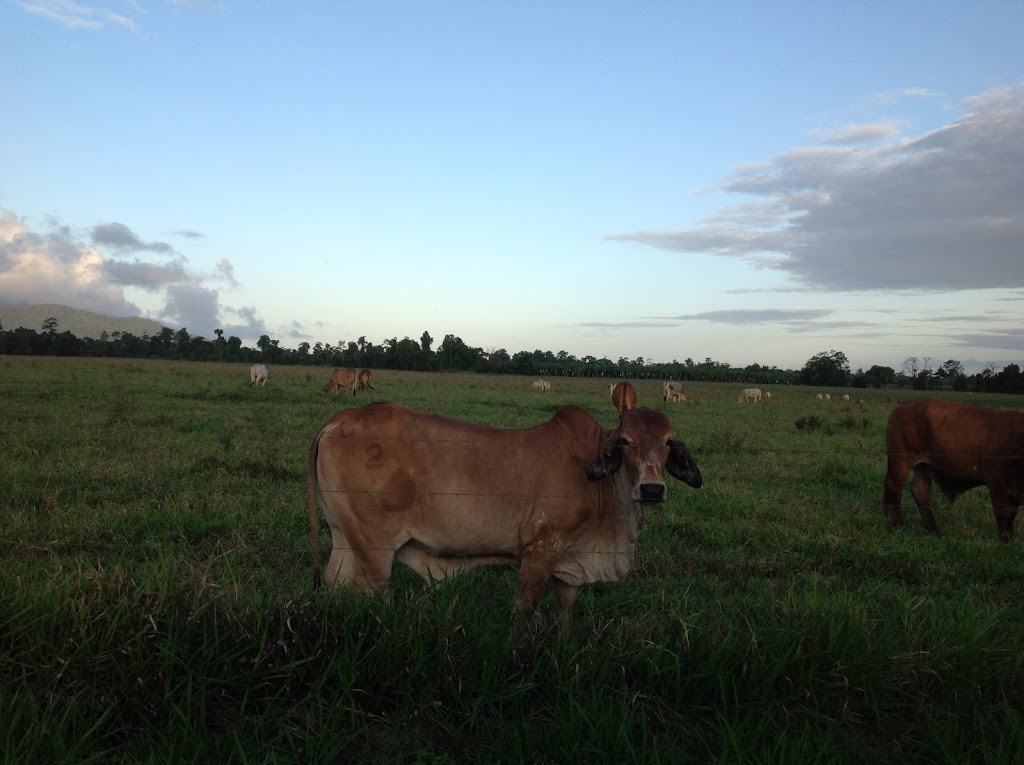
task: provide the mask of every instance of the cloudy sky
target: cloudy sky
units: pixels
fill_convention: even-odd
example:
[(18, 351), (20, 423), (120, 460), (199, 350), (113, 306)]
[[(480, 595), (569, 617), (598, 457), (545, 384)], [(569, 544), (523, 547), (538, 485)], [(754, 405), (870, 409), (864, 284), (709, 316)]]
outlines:
[(119, 315), (143, 315), (209, 338), (217, 327), (251, 345), (265, 332), (289, 348), (305, 342), (457, 335), (472, 346), (670, 361), (689, 358), (799, 368), (817, 351), (842, 350), (855, 368), (883, 364), (899, 368), (907, 356), (1024, 365), (1024, 4), (1018, 0), (972, 2), (540, 2), (257, 2), (226, 0), (0, 0), (0, 306), (45, 301)]

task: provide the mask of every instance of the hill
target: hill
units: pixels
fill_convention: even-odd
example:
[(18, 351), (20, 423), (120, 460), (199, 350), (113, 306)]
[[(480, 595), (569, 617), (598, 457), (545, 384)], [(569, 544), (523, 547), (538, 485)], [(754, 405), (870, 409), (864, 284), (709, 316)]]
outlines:
[(7, 330), (20, 327), (41, 331), (44, 322), (51, 317), (57, 320), (57, 332), (69, 332), (77, 337), (99, 339), (103, 331), (111, 335), (115, 332), (130, 333), (138, 337), (158, 335), (163, 326), (158, 322), (140, 317), (116, 317), (56, 304), (42, 304), (38, 305), (12, 305), (0, 306), (0, 325)]

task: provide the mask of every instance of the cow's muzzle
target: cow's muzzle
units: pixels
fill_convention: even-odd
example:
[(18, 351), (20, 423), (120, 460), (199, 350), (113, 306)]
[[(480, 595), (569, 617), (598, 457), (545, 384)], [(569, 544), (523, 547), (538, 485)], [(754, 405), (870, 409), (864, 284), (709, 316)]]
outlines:
[(666, 488), (665, 484), (660, 482), (654, 483), (639, 483), (638, 490), (638, 496), (634, 498), (642, 502), (663, 502), (666, 498)]

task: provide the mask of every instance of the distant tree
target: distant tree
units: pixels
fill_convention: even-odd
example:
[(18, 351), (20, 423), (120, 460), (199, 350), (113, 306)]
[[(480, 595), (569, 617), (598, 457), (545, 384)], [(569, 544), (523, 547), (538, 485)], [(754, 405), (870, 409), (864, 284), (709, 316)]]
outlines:
[(55, 335), (58, 324), (57, 319), (53, 317), (49, 317), (43, 322), (42, 326), (42, 330), (46, 332), (51, 335)]
[(842, 351), (831, 350), (827, 352), (820, 352), (807, 361), (800, 373), (798, 380), (801, 384), (824, 386), (846, 386), (849, 380), (850, 370), (848, 359)]
[(896, 371), (892, 368), (887, 366), (873, 365), (864, 373), (864, 381), (867, 386), (878, 388), (887, 385), (895, 384), (896, 380)]
[(421, 349), (424, 354), (431, 354), (431, 347), (433, 340), (428, 331), (424, 331), (420, 338), (420, 345)]

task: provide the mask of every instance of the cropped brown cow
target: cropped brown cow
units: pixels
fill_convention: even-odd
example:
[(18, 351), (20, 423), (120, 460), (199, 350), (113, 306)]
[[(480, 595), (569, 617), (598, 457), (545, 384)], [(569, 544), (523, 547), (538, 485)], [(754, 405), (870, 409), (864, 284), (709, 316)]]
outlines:
[(637, 398), (635, 389), (629, 382), (620, 382), (611, 387), (610, 396), (616, 410), (620, 415), (624, 410), (637, 409)]
[(643, 408), (623, 411), (616, 429), (604, 429), (585, 409), (563, 405), (549, 421), (524, 430), (506, 430), (418, 412), (390, 403), (376, 403), (338, 413), (324, 425), (311, 444), (307, 478), (307, 505), (315, 576), (319, 584), (320, 565), (317, 502), (321, 506), (332, 534), (332, 551), (324, 574), (327, 585), (362, 590), (386, 587), (396, 558), (429, 581), (486, 564), (518, 564), (517, 610), (531, 610), (552, 577), (560, 612), (567, 617), (582, 584), (621, 579), (630, 570), (646, 504), (666, 500), (665, 472), (697, 488), (703, 480), (684, 443), (675, 436), (665, 413)]
[(331, 377), (322, 390), (326, 393), (335, 393), (340, 389), (344, 389), (347, 395), (349, 388), (352, 388), (352, 394), (355, 395), (356, 370), (353, 368), (339, 368), (334, 370)]
[(373, 374), (371, 370), (367, 369), (363, 369), (358, 372), (356, 388), (353, 392), (353, 396), (358, 391), (369, 393), (370, 390), (374, 390), (371, 384)]
[(987, 487), (995, 516), (999, 541), (1007, 542), (1012, 537), (1014, 520), (1024, 496), (1024, 412), (1000, 411), (954, 402), (925, 398), (898, 404), (890, 414), (886, 437), (888, 464), (884, 486), (883, 505), (887, 516), (894, 525), (902, 524), (901, 496), (905, 488), (908, 471), (913, 471), (911, 490), (928, 532), (939, 533), (930, 503), (931, 483), (935, 482), (950, 502), (967, 490), (983, 485)]

